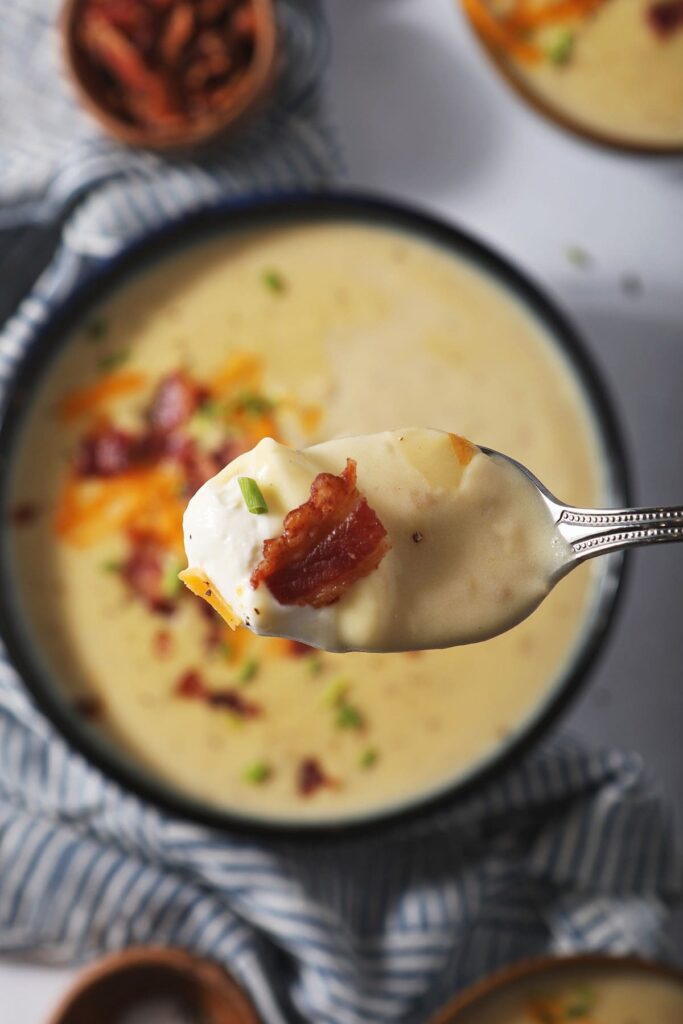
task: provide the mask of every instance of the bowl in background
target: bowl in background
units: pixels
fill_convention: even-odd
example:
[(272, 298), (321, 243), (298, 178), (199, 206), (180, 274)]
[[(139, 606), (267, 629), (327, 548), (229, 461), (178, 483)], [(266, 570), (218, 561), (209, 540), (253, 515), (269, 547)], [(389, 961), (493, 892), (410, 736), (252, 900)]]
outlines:
[[(237, 126), (263, 104), (274, 81), (278, 51), (278, 31), (273, 0), (249, 0), (254, 18), (253, 48), (248, 65), (230, 86), (229, 78), (219, 104), (214, 108), (169, 124), (147, 125), (128, 119), (114, 110), (107, 98), (106, 77), (85, 52), (77, 37), (85, 0), (67, 0), (62, 11), (60, 24), (65, 64), (68, 76), (83, 106), (108, 134), (124, 144), (159, 150), (183, 149), (208, 144)], [(177, 4), (175, 10), (189, 6)]]

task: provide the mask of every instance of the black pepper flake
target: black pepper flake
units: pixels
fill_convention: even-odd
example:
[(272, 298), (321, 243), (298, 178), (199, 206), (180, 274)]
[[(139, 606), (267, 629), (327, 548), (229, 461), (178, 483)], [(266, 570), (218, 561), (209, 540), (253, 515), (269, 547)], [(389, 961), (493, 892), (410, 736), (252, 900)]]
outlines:
[(256, 615), (260, 615), (261, 614), (259, 609), (258, 608), (254, 608), (254, 611)]
[(207, 589), (205, 592), (205, 596), (207, 597), (211, 597), (212, 595), (212, 591), (211, 589)]
[(423, 535), (420, 531), (415, 531), (412, 535), (412, 539), (416, 544), (421, 542), (423, 539)]

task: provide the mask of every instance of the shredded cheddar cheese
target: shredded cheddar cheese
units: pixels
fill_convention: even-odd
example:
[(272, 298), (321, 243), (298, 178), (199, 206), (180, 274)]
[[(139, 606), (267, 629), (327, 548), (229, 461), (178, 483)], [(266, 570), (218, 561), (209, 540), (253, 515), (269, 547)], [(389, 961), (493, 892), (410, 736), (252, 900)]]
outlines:
[(178, 574), (179, 578), (190, 591), (204, 600), (218, 613), (232, 630), (236, 630), (242, 623), (218, 592), (210, 580), (196, 569), (190, 567)]

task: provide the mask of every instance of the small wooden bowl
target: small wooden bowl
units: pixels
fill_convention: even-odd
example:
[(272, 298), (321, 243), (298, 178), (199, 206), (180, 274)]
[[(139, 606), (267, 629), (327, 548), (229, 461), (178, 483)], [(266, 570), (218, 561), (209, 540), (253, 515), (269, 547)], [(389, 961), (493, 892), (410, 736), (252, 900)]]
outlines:
[(216, 964), (195, 957), (179, 949), (150, 947), (134, 948), (108, 956), (84, 972), (50, 1017), (48, 1024), (117, 1024), (135, 1009), (141, 1009), (155, 999), (178, 1007), (179, 1019), (196, 1019), (211, 1024), (260, 1024), (260, 1020), (246, 995), (234, 980)]
[(278, 46), (278, 34), (274, 0), (251, 0), (260, 25), (255, 37), (254, 53), (248, 68), (240, 77), (220, 108), (166, 129), (158, 129), (130, 123), (112, 113), (102, 100), (100, 84), (93, 73), (90, 63), (77, 44), (76, 25), (83, 0), (66, 0), (61, 12), (60, 25), (64, 58), (67, 74), (83, 106), (107, 133), (126, 145), (158, 150), (177, 150), (205, 145), (236, 126), (262, 104), (274, 80)]
[(565, 971), (609, 969), (607, 970), (654, 976), (678, 982), (683, 990), (683, 969), (642, 959), (636, 956), (612, 956), (605, 954), (580, 954), (568, 956), (543, 956), (522, 961), (500, 970), (473, 984), (445, 1006), (431, 1019), (430, 1024), (458, 1024), (467, 1011), (476, 1010), (483, 1006), (492, 995), (504, 992), (507, 988), (520, 982), (540, 983), (546, 978), (558, 978)]

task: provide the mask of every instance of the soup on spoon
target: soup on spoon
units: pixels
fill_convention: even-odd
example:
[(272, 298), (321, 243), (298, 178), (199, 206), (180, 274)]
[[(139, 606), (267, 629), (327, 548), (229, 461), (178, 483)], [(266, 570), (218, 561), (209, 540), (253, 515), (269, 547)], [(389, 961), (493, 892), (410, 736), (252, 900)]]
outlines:
[(439, 648), (484, 640), (509, 629), (531, 613), (547, 594), (571, 553), (538, 489), (523, 471), (500, 456), (490, 456), (460, 436), (435, 430), (411, 428), (328, 441), (297, 452), (267, 437), (208, 481), (190, 501), (183, 521), (189, 568), (180, 575), (188, 587), (208, 601), (234, 626), (242, 623), (258, 634), (283, 636), (330, 651), (395, 651)]

